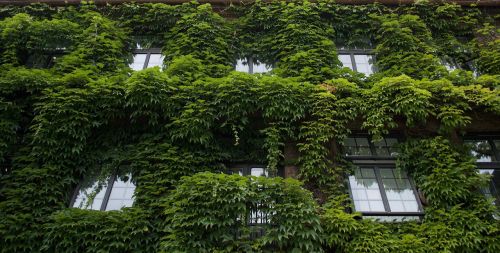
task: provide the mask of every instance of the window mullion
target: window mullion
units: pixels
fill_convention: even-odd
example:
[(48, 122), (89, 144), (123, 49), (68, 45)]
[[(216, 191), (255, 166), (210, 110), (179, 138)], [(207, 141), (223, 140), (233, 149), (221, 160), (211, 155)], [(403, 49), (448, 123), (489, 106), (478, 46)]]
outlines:
[(146, 54), (146, 58), (143, 66), (143, 69), (146, 69), (148, 67), (151, 54), (151, 52), (149, 52)]
[(75, 205), (76, 198), (77, 198), (79, 193), (81, 189), (81, 184), (83, 183), (79, 182), (77, 186), (75, 191), (73, 192), (69, 207), (73, 207), (74, 203)]
[(357, 72), (357, 68), (355, 60), (354, 53), (350, 53), (349, 55), (350, 55), (352, 67), (353, 67), (353, 71)]
[(391, 212), (388, 200), (383, 183), (379, 170), (380, 169), (377, 165), (376, 167), (375, 165), (374, 170), (381, 194), (385, 210), (390, 213)]
[(247, 63), (249, 67), (249, 73), (252, 74), (253, 74), (253, 56), (252, 58), (251, 56), (247, 58)]
[(500, 161), (500, 150), (498, 148), (500, 147), (496, 147), (495, 143), (492, 139), (488, 139), (487, 141), (492, 149), (493, 154), (493, 158), (495, 158), (495, 161)]
[(105, 194), (103, 200), (102, 204), (101, 205), (101, 211), (105, 211), (108, 203), (109, 199), (114, 183), (116, 179), (116, 174), (113, 174), (108, 181), (108, 182)]
[(373, 143), (372, 137), (368, 137), (367, 140), (368, 138), (368, 142), (370, 150), (373, 156), (377, 156), (377, 154), (375, 146)]

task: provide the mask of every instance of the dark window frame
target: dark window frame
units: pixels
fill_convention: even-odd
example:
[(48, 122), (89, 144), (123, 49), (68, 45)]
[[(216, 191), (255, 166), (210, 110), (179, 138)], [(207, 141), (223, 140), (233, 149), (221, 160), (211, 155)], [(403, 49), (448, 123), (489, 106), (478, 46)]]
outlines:
[[(418, 212), (391, 212), (389, 202), (386, 192), (380, 173), (380, 169), (392, 169), (396, 170), (396, 166), (395, 161), (375, 161), (369, 163), (355, 164), (360, 168), (373, 168), (375, 173), (376, 179), (378, 185), (385, 211), (384, 212), (378, 211), (357, 211), (354, 206), (354, 211), (362, 214), (362, 216), (370, 217), (371, 216), (405, 216), (412, 217), (414, 216), (419, 217), (420, 221), (425, 214), (423, 205), (418, 192), (414, 181), (410, 175), (407, 175), (411, 188), (415, 196), (418, 207), (420, 211)], [(350, 186), (349, 178), (347, 177), (348, 192), (351, 200), (354, 201), (352, 190)]]
[[(354, 211), (361, 213), (363, 217), (380, 216), (388, 217), (395, 216), (400, 216), (417, 217), (420, 221), (425, 214), (423, 205), (415, 183), (411, 176), (407, 175), (412, 190), (415, 196), (418, 207), (420, 211), (418, 212), (391, 212), (389, 204), (381, 176), (380, 175), (380, 169), (388, 168), (396, 170), (396, 156), (379, 156), (376, 151), (376, 147), (372, 141), (373, 140), (372, 136), (366, 133), (358, 133), (360, 132), (347, 136), (350, 138), (367, 138), (371, 154), (373, 155), (359, 155), (361, 156), (352, 155), (346, 156), (343, 145), (340, 150), (343, 152), (343, 157), (352, 162), (356, 166), (360, 168), (373, 168), (376, 176), (376, 180), (379, 186), (379, 190), (382, 198), (384, 209), (390, 211), (377, 212), (356, 211), (354, 207)], [(399, 145), (404, 140), (404, 136), (397, 133), (391, 133), (382, 137), (385, 138), (392, 138), (397, 139)], [(349, 197), (354, 202), (352, 190), (350, 186), (349, 177), (347, 174), (346, 181)]]
[[(368, 144), (370, 149), (371, 155), (344, 155), (345, 154), (344, 145), (341, 145), (341, 150), (343, 154), (344, 159), (345, 158), (356, 163), (356, 160), (396, 160), (396, 156), (394, 156), (378, 155), (376, 151), (377, 149), (372, 140), (373, 140), (372, 136), (368, 134), (362, 133), (354, 133), (356, 134), (349, 135), (348, 138), (367, 138), (368, 140)], [(384, 139), (388, 138), (397, 139), (398, 143), (398, 144), (405, 140), (404, 139), (401, 135), (397, 134), (391, 134), (383, 136)]]

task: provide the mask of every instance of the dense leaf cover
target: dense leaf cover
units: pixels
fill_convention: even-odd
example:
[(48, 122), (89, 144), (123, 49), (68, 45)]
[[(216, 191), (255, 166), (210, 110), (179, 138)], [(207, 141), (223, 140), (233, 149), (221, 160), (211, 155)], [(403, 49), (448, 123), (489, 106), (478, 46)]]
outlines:
[[(58, 8), (41, 5), (3, 8), (0, 12), (0, 215), (0, 252), (500, 252), (500, 223), (492, 217), (498, 212), (477, 190), (489, 180), (480, 175), (466, 148), (454, 142), (453, 137), (471, 123), (473, 113), (483, 113), (497, 118), (500, 114), (500, 54), (499, 31), (493, 24), (499, 21), (474, 7), (466, 8), (451, 4), (438, 5), (421, 2), (411, 5), (391, 8), (377, 4), (348, 6), (324, 0), (314, 3), (277, 1), (230, 8), (237, 18), (224, 19), (207, 5), (191, 3), (174, 6), (159, 4), (126, 4), (98, 8), (92, 5)], [(332, 151), (332, 145), (341, 144), (356, 123), (377, 138), (395, 129), (402, 129), (412, 137), (402, 147), (397, 166), (409, 172), (428, 201), (423, 222), (383, 223), (360, 219), (360, 214), (346, 212), (351, 206), (343, 183), (351, 165)], [(80, 180), (92, 175), (104, 178), (123, 166), (132, 174), (137, 186), (134, 207), (105, 212), (67, 208), (74, 190)], [(273, 176), (283, 161), (283, 147), (295, 142), (301, 157), (295, 161), (285, 161), (300, 166), (299, 179), (261, 178), (222, 174), (230, 163), (247, 162), (267, 164)], [(335, 47), (366, 47), (375, 43), (377, 73), (368, 77), (341, 67)], [(136, 43), (162, 48), (165, 58), (164, 67), (133, 71), (128, 66)], [(267, 203), (266, 210), (273, 218), (262, 237), (251, 238), (252, 230), (243, 222), (255, 203)], [(236, 59), (248, 56), (275, 67), (270, 74), (249, 74), (232, 71)], [(47, 55), (61, 54), (49, 68), (42, 67)], [(448, 71), (442, 61), (458, 65), (461, 69)], [(417, 131), (430, 125), (434, 131)]]

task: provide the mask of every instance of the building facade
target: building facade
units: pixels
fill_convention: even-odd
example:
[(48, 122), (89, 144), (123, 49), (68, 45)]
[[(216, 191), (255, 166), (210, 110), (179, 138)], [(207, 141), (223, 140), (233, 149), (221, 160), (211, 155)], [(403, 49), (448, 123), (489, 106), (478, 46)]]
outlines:
[(88, 3), (77, 1), (1, 1), (0, 11), (0, 252), (500, 252), (500, 74), (499, 1), (316, 1), (210, 1), (206, 2), (164, 1), (99, 1)]

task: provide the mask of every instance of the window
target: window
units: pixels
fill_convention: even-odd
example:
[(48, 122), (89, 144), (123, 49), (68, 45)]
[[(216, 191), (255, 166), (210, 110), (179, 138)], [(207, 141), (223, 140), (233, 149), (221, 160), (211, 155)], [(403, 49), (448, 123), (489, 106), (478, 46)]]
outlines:
[[(263, 235), (265, 231), (264, 224), (270, 224), (272, 213), (268, 212), (271, 206), (263, 201), (258, 201), (256, 202), (248, 203), (247, 207), (249, 211), (245, 217), (241, 217), (241, 219), (246, 221), (246, 223), (252, 231), (251, 238), (257, 238)], [(268, 177), (269, 175), (268, 171), (265, 166), (259, 165), (238, 165), (230, 167), (229, 174), (238, 174), (242, 176), (261, 176)]]
[(372, 55), (367, 52), (362, 50), (352, 51), (345, 51), (341, 50), (338, 55), (339, 59), (344, 67), (347, 67), (354, 71), (362, 73), (368, 76), (375, 72), (375, 68), (373, 65), (374, 60)]
[(236, 166), (232, 166), (229, 171), (229, 174), (238, 174), (242, 176), (261, 176), (268, 177), (269, 175), (268, 170), (264, 167), (266, 166), (256, 165), (238, 165)]
[(497, 139), (485, 137), (483, 138), (480, 137), (475, 139), (468, 139), (464, 140), (464, 144), (469, 146), (471, 150), (471, 154), (476, 158), (478, 163), (487, 163), (496, 161), (500, 161), (500, 155), (497, 148), (500, 147), (500, 139)]
[(397, 171), (394, 167), (386, 166), (364, 166), (355, 169), (354, 174), (349, 176), (350, 195), (354, 202), (355, 210), (362, 213), (365, 217), (377, 219), (383, 221), (395, 221), (418, 220), (423, 214), (423, 210), (418, 199), (416, 191), (410, 179), (405, 172)]
[(351, 160), (353, 164), (357, 166), (352, 175), (348, 175), (349, 193), (354, 204), (355, 211), (362, 213), (364, 218), (369, 218), (381, 221), (396, 221), (419, 220), (423, 213), (423, 209), (412, 181), (405, 172), (401, 171), (395, 169), (395, 158), (399, 151), (397, 145), (399, 140), (394, 137), (384, 137), (378, 141), (374, 141), (369, 135), (357, 135), (345, 139), (343, 148), (345, 156)]
[(237, 60), (237, 62), (235, 66), (235, 70), (240, 72), (244, 72), (252, 74), (257, 73), (266, 73), (272, 70), (272, 67), (268, 66), (267, 65), (254, 60), (252, 57), (250, 57), (246, 59), (241, 59)]
[(366, 156), (393, 157), (397, 155), (399, 151), (397, 146), (398, 142), (398, 138), (389, 137), (385, 137), (378, 141), (373, 141), (370, 137), (366, 136), (356, 136), (347, 138), (344, 142), (344, 152), (345, 156), (349, 157), (360, 156)]
[(491, 180), (488, 186), (481, 189), (485, 196), (489, 197), (494, 199), (494, 204), (500, 207), (500, 137), (496, 136), (480, 136), (473, 138), (466, 138), (463, 143), (468, 146), (472, 155), (476, 158), (477, 165), (481, 174), (486, 174), (491, 176)]
[(152, 67), (158, 66), (158, 67), (162, 68), (164, 56), (161, 54), (161, 50), (159, 49), (137, 49), (134, 53), (133, 62), (130, 64), (130, 68), (137, 71)]
[(77, 190), (73, 200), (71, 206), (76, 208), (96, 210), (118, 210), (124, 207), (128, 207), (132, 206), (134, 199), (133, 195), (135, 190), (135, 185), (132, 181), (131, 175), (129, 174), (125, 176), (117, 176), (115, 175), (104, 181), (93, 180), (89, 180), (81, 183)]
[(63, 56), (64, 56), (64, 51), (63, 49), (45, 54), (33, 54), (29, 56), (26, 62), (26, 66), (30, 68), (50, 68), (54, 66), (55, 64), (57, 59)]

